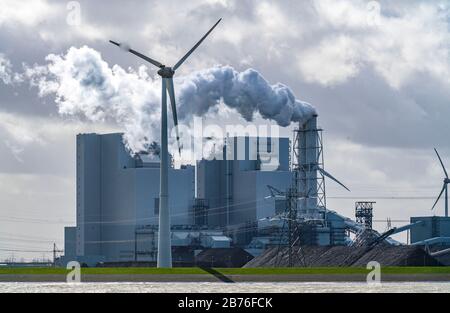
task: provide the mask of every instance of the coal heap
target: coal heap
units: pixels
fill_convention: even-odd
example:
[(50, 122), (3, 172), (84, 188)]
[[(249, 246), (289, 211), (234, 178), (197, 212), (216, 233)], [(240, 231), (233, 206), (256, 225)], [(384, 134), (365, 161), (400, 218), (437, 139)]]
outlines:
[(253, 259), (253, 256), (244, 250), (240, 248), (214, 248), (212, 249), (208, 249), (201, 252), (196, 256), (196, 265), (202, 267), (223, 267), (236, 268), (241, 267)]
[[(366, 246), (355, 247), (351, 246), (306, 246), (293, 248), (293, 265), (296, 267), (364, 267), (371, 261), (377, 261), (383, 266), (439, 266), (441, 265), (436, 259), (432, 257), (420, 246), (395, 246), (382, 243), (369, 250)], [(289, 256), (287, 248), (275, 247), (267, 250), (261, 255), (248, 262), (244, 267), (287, 267), (289, 264)]]

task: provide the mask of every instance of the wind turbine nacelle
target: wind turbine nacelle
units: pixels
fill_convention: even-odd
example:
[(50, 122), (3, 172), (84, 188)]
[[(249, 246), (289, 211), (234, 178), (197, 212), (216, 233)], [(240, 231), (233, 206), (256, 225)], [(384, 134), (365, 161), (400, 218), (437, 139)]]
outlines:
[(450, 184), (450, 179), (449, 178), (445, 178), (444, 180), (444, 184)]
[(161, 69), (157, 72), (161, 77), (166, 78), (172, 78), (174, 76), (175, 72), (171, 67), (167, 67), (163, 66), (165, 67), (161, 67)]

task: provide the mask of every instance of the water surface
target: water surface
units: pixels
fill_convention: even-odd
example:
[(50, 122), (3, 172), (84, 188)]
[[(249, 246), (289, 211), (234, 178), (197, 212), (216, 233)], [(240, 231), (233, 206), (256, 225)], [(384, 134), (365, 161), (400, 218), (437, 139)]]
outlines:
[(359, 283), (355, 282), (349, 283), (285, 283), (181, 283), (81, 283), (77, 284), (57, 283), (30, 283), (19, 282), (15, 283), (0, 283), (0, 293), (7, 293), (25, 292), (30, 293), (51, 293), (55, 292), (68, 293), (104, 293), (109, 292), (132, 293), (140, 293), (144, 292), (151, 293), (167, 292), (180, 293), (192, 293), (196, 292), (203, 293), (219, 292), (228, 293), (241, 293), (245, 292), (258, 293), (324, 293), (331, 292), (354, 293), (412, 293), (416, 292), (430, 293), (439, 292), (450, 293), (450, 283), (444, 282), (384, 283), (380, 285), (369, 285), (365, 283)]

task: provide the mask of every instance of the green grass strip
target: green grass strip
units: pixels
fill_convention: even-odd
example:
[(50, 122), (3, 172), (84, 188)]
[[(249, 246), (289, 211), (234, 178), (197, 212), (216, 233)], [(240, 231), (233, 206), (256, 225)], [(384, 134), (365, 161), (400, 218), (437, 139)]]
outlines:
[[(223, 275), (315, 275), (332, 275), (339, 274), (343, 275), (352, 274), (366, 274), (370, 271), (364, 268), (346, 267), (324, 267), (322, 268), (215, 268), (214, 270)], [(185, 275), (200, 274), (210, 274), (201, 268), (177, 268), (167, 269), (135, 267), (136, 268), (81, 268), (81, 274), (104, 275), (147, 275), (156, 274), (160, 275), (167, 274)], [(450, 274), (450, 267), (387, 267), (382, 269), (382, 274)], [(68, 273), (68, 270), (61, 268), (0, 268), (0, 275), (62, 275)]]

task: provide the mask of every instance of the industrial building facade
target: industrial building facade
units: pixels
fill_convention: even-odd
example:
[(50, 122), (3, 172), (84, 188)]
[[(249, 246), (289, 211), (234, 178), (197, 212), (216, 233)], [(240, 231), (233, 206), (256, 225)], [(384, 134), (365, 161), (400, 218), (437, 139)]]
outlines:
[[(85, 258), (86, 262), (106, 260), (135, 260), (135, 237), (137, 228), (149, 225), (158, 225), (159, 169), (159, 163), (146, 154), (133, 156), (125, 149), (121, 134), (83, 134), (77, 136), (77, 194), (76, 199), (77, 211), (75, 231), (66, 229), (66, 240), (65, 256), (79, 256)], [(193, 217), (190, 210), (195, 194), (194, 187), (195, 174), (193, 166), (184, 166), (178, 170), (173, 169), (169, 170), (170, 190), (175, 191), (169, 201), (172, 214), (172, 223), (176, 225), (193, 225)]]
[[(321, 131), (317, 126), (317, 115), (294, 130), (293, 145), (288, 138), (271, 138), (237, 137), (225, 138), (221, 153), (212, 158), (199, 160), (195, 165), (184, 165), (176, 169), (172, 166), (169, 170), (169, 206), (170, 210), (172, 254), (174, 261), (192, 262), (200, 252), (210, 249), (242, 248), (255, 257), (273, 246), (310, 245), (356, 245), (365, 240), (367, 229), (373, 234), (370, 223), (355, 221), (327, 208), (324, 180), (325, 176), (347, 189), (344, 185), (324, 169)], [(147, 152), (132, 154), (126, 149), (120, 133), (108, 134), (81, 134), (77, 136), (76, 226), (65, 228), (65, 254), (61, 260), (62, 264), (74, 260), (93, 266), (101, 262), (156, 261), (158, 236), (159, 186), (160, 164), (158, 155)], [(393, 229), (382, 235), (374, 235), (394, 245), (400, 244), (387, 236), (407, 230), (411, 230), (411, 244), (418, 245), (449, 244), (449, 219), (441, 217), (419, 217), (411, 219), (411, 224)]]
[[(200, 160), (195, 166), (187, 165), (178, 169), (169, 168), (169, 200), (172, 230), (172, 246), (177, 247), (191, 247), (192, 254), (206, 248), (224, 248), (232, 246), (245, 247), (258, 232), (258, 227), (265, 227), (262, 218), (276, 214), (276, 199), (266, 199), (269, 184), (281, 189), (287, 188), (292, 183), (292, 173), (289, 169), (289, 138), (264, 139), (244, 137), (227, 139), (223, 149), (224, 159)], [(142, 153), (133, 156), (126, 149), (120, 133), (102, 135), (98, 134), (81, 134), (77, 136), (77, 205), (76, 226), (65, 228), (65, 260), (77, 260), (90, 265), (100, 262), (151, 261), (155, 259), (157, 246), (159, 179), (159, 161), (158, 156)], [(277, 165), (273, 167), (273, 160), (261, 161), (263, 155), (275, 150)], [(245, 145), (245, 155), (238, 158), (238, 145)], [(234, 156), (227, 159), (227, 153)]]

